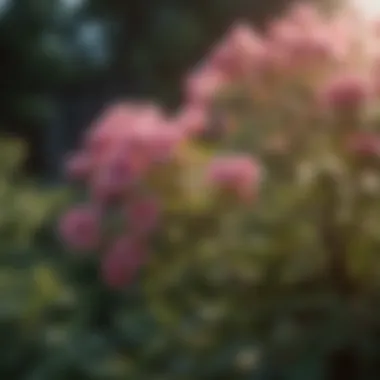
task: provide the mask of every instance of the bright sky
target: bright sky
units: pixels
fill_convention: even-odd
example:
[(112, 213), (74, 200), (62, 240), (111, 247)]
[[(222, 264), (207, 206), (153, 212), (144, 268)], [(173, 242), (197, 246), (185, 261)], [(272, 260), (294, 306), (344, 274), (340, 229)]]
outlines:
[(0, 0), (0, 16), (4, 16), (3, 15), (9, 8), (11, 2), (9, 1), (11, 0)]

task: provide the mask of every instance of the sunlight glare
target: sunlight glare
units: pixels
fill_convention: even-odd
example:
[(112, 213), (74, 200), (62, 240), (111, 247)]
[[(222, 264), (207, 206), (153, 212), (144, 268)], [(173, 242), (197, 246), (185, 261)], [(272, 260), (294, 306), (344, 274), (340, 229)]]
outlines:
[(350, 0), (351, 6), (359, 12), (367, 19), (375, 19), (380, 18), (380, 0)]

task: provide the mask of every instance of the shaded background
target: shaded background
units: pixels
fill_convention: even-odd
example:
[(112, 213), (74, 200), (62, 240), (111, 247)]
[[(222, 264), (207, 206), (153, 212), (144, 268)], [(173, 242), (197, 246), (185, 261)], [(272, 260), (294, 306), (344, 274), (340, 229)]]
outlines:
[(26, 139), (31, 146), (31, 156), (28, 164), (30, 173), (54, 179), (58, 178), (62, 154), (77, 141), (78, 136), (104, 105), (121, 97), (148, 97), (174, 108), (180, 102), (180, 87), (183, 74), (202, 57), (210, 46), (227, 28), (234, 19), (243, 17), (259, 25), (270, 15), (279, 11), (289, 0), (256, 1), (246, 0), (11, 0), (0, 0), (0, 86), (1, 90), (0, 123), (2, 131), (16, 134)]

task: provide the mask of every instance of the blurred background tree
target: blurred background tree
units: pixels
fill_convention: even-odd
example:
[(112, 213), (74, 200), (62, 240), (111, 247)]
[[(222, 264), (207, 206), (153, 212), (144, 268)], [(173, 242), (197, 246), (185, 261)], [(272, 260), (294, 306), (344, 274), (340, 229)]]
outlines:
[(180, 99), (180, 88), (184, 73), (201, 58), (216, 38), (222, 34), (235, 19), (243, 17), (260, 26), (271, 14), (279, 12), (290, 0), (271, 0), (264, 3), (244, 0), (213, 0), (209, 1), (165, 0), (155, 2), (138, 0), (0, 0), (0, 83), (1, 87), (0, 124), (3, 131), (24, 137), (31, 145), (31, 155), (27, 165), (31, 172), (57, 178), (63, 153), (75, 144), (80, 130), (91, 121), (104, 104), (119, 97), (132, 96), (150, 96), (170, 106), (176, 106)]
[(20, 1), (2, 0), (0, 4), (0, 50), (2, 59), (0, 65), (0, 84), (2, 89), (0, 123), (4, 131), (18, 134), (26, 138), (32, 145), (32, 156), (29, 162), (33, 171), (43, 172), (46, 161), (45, 155), (50, 151), (44, 148), (51, 142), (45, 139), (47, 128), (51, 128), (60, 116), (60, 97), (68, 87), (81, 85), (97, 80), (102, 77), (112, 60), (115, 47), (114, 22), (103, 13), (99, 14), (90, 2), (78, 0), (24, 0)]

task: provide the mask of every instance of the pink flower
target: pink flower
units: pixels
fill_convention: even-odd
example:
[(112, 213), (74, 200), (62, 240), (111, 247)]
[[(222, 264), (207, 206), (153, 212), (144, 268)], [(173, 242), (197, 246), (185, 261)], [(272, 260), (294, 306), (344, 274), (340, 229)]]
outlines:
[(315, 5), (305, 2), (301, 2), (292, 6), (289, 11), (287, 15), (290, 20), (296, 24), (307, 28), (321, 21), (321, 15)]
[(134, 238), (127, 236), (125, 236), (120, 238), (113, 244), (108, 252), (104, 256), (101, 267), (101, 274), (104, 282), (111, 288), (121, 288), (132, 283), (135, 279), (141, 266), (146, 260), (146, 251), (142, 244)]
[(258, 164), (249, 155), (238, 155), (234, 156), (221, 156), (217, 157), (209, 164), (206, 176), (209, 183), (216, 189), (232, 193), (242, 200), (248, 200), (255, 196), (257, 192), (260, 178), (260, 169)]
[(229, 77), (240, 79), (243, 76), (253, 74), (258, 62), (261, 67), (262, 56), (266, 54), (266, 47), (263, 39), (250, 28), (249, 26), (242, 23), (235, 23), (230, 29), (226, 37), (215, 49), (211, 54), (209, 58), (209, 64)]
[(321, 96), (322, 104), (326, 105), (329, 108), (335, 110), (345, 110), (356, 109), (364, 105), (367, 100), (369, 100), (372, 94), (372, 90), (370, 82), (363, 76), (355, 74), (343, 74), (331, 79), (323, 89)]
[(88, 179), (91, 173), (92, 165), (92, 160), (90, 155), (81, 151), (80, 153), (74, 154), (68, 157), (65, 166), (65, 173), (68, 179), (76, 181), (77, 180), (83, 180)]
[(128, 153), (133, 162), (147, 165), (150, 159), (154, 159), (154, 152), (157, 156), (157, 160), (164, 159), (174, 150), (176, 144), (181, 138), (181, 133), (177, 128), (173, 128), (172, 122), (156, 109), (148, 106), (145, 108), (141, 108), (140, 113), (135, 119), (129, 130), (113, 144), (114, 150), (118, 148), (124, 153)]
[(85, 137), (85, 145), (90, 151), (96, 154), (102, 154), (106, 150), (111, 148), (113, 143), (119, 140), (121, 136), (122, 136), (128, 132), (129, 128), (133, 123), (136, 116), (136, 106), (131, 104), (125, 103), (127, 104), (118, 104), (108, 108), (94, 124), (87, 133)]
[(68, 211), (61, 219), (59, 225), (59, 233), (64, 242), (72, 249), (81, 250), (90, 250), (95, 249), (98, 245), (100, 240), (101, 230), (100, 216), (99, 212), (90, 206), (85, 205), (74, 208)]
[(185, 86), (186, 102), (203, 107), (210, 104), (218, 93), (229, 81), (225, 74), (209, 65), (205, 65), (189, 75), (186, 79)]
[(196, 135), (205, 130), (208, 119), (207, 109), (203, 107), (198, 106), (189, 104), (182, 108), (178, 114), (175, 119), (175, 123), (180, 130), (187, 136), (191, 136)]
[(331, 45), (333, 49), (335, 56), (337, 62), (343, 64), (349, 60), (351, 60), (357, 34), (357, 30), (351, 26), (357, 24), (355, 15), (345, 12), (338, 16), (331, 20), (327, 27), (329, 35), (331, 39)]
[(90, 130), (85, 139), (86, 147), (98, 157), (106, 155), (114, 151), (116, 147), (119, 149), (133, 149), (134, 138), (136, 131), (152, 125), (163, 123), (164, 117), (160, 109), (149, 103), (127, 103), (116, 105), (107, 110), (104, 114), (95, 124)]
[(129, 157), (127, 154), (123, 155), (121, 151), (116, 151), (111, 154), (101, 163), (100, 163), (97, 171), (93, 179), (92, 186), (93, 194), (96, 200), (108, 202), (107, 201), (115, 199), (121, 196), (137, 184), (141, 176), (141, 170), (133, 160), (133, 157)]
[(376, 133), (372, 132), (356, 132), (347, 138), (346, 146), (349, 151), (354, 154), (361, 157), (380, 157), (380, 135)]
[(277, 57), (281, 52), (283, 61), (287, 60), (288, 69), (297, 71), (301, 68), (308, 68), (312, 65), (316, 65), (337, 60), (337, 53), (335, 47), (334, 41), (328, 28), (324, 25), (312, 24), (305, 28), (301, 28), (299, 24), (292, 23), (287, 20), (280, 20), (272, 23), (269, 28), (269, 41), (268, 46), (271, 45), (271, 49), (277, 52)]
[(293, 44), (289, 46), (290, 51), (294, 54), (294, 58), (305, 61), (305, 59), (307, 63), (323, 63), (326, 58), (331, 59), (335, 58), (334, 46), (331, 42), (331, 37), (328, 32), (325, 28), (310, 28), (308, 32), (300, 35), (298, 39), (293, 40)]
[(128, 206), (127, 211), (129, 223), (132, 230), (138, 234), (148, 234), (152, 232), (157, 226), (159, 220), (160, 212), (160, 208), (158, 203), (155, 198), (145, 198), (132, 201), (132, 204)]
[(118, 198), (140, 182), (154, 163), (166, 163), (175, 158), (177, 148), (183, 140), (184, 132), (175, 125), (171, 120), (167, 119), (157, 106), (147, 104), (132, 104), (115, 107), (105, 115), (96, 128), (88, 135), (87, 148), (91, 151), (94, 158), (92, 181), (92, 188), (95, 199), (104, 202)]
[(148, 154), (147, 155), (150, 159), (153, 164), (158, 163), (166, 163), (170, 162), (175, 158), (177, 150), (182, 141), (184, 136), (183, 131), (176, 127), (171, 126), (167, 126), (160, 129), (153, 130), (149, 138), (151, 139), (147, 143)]

